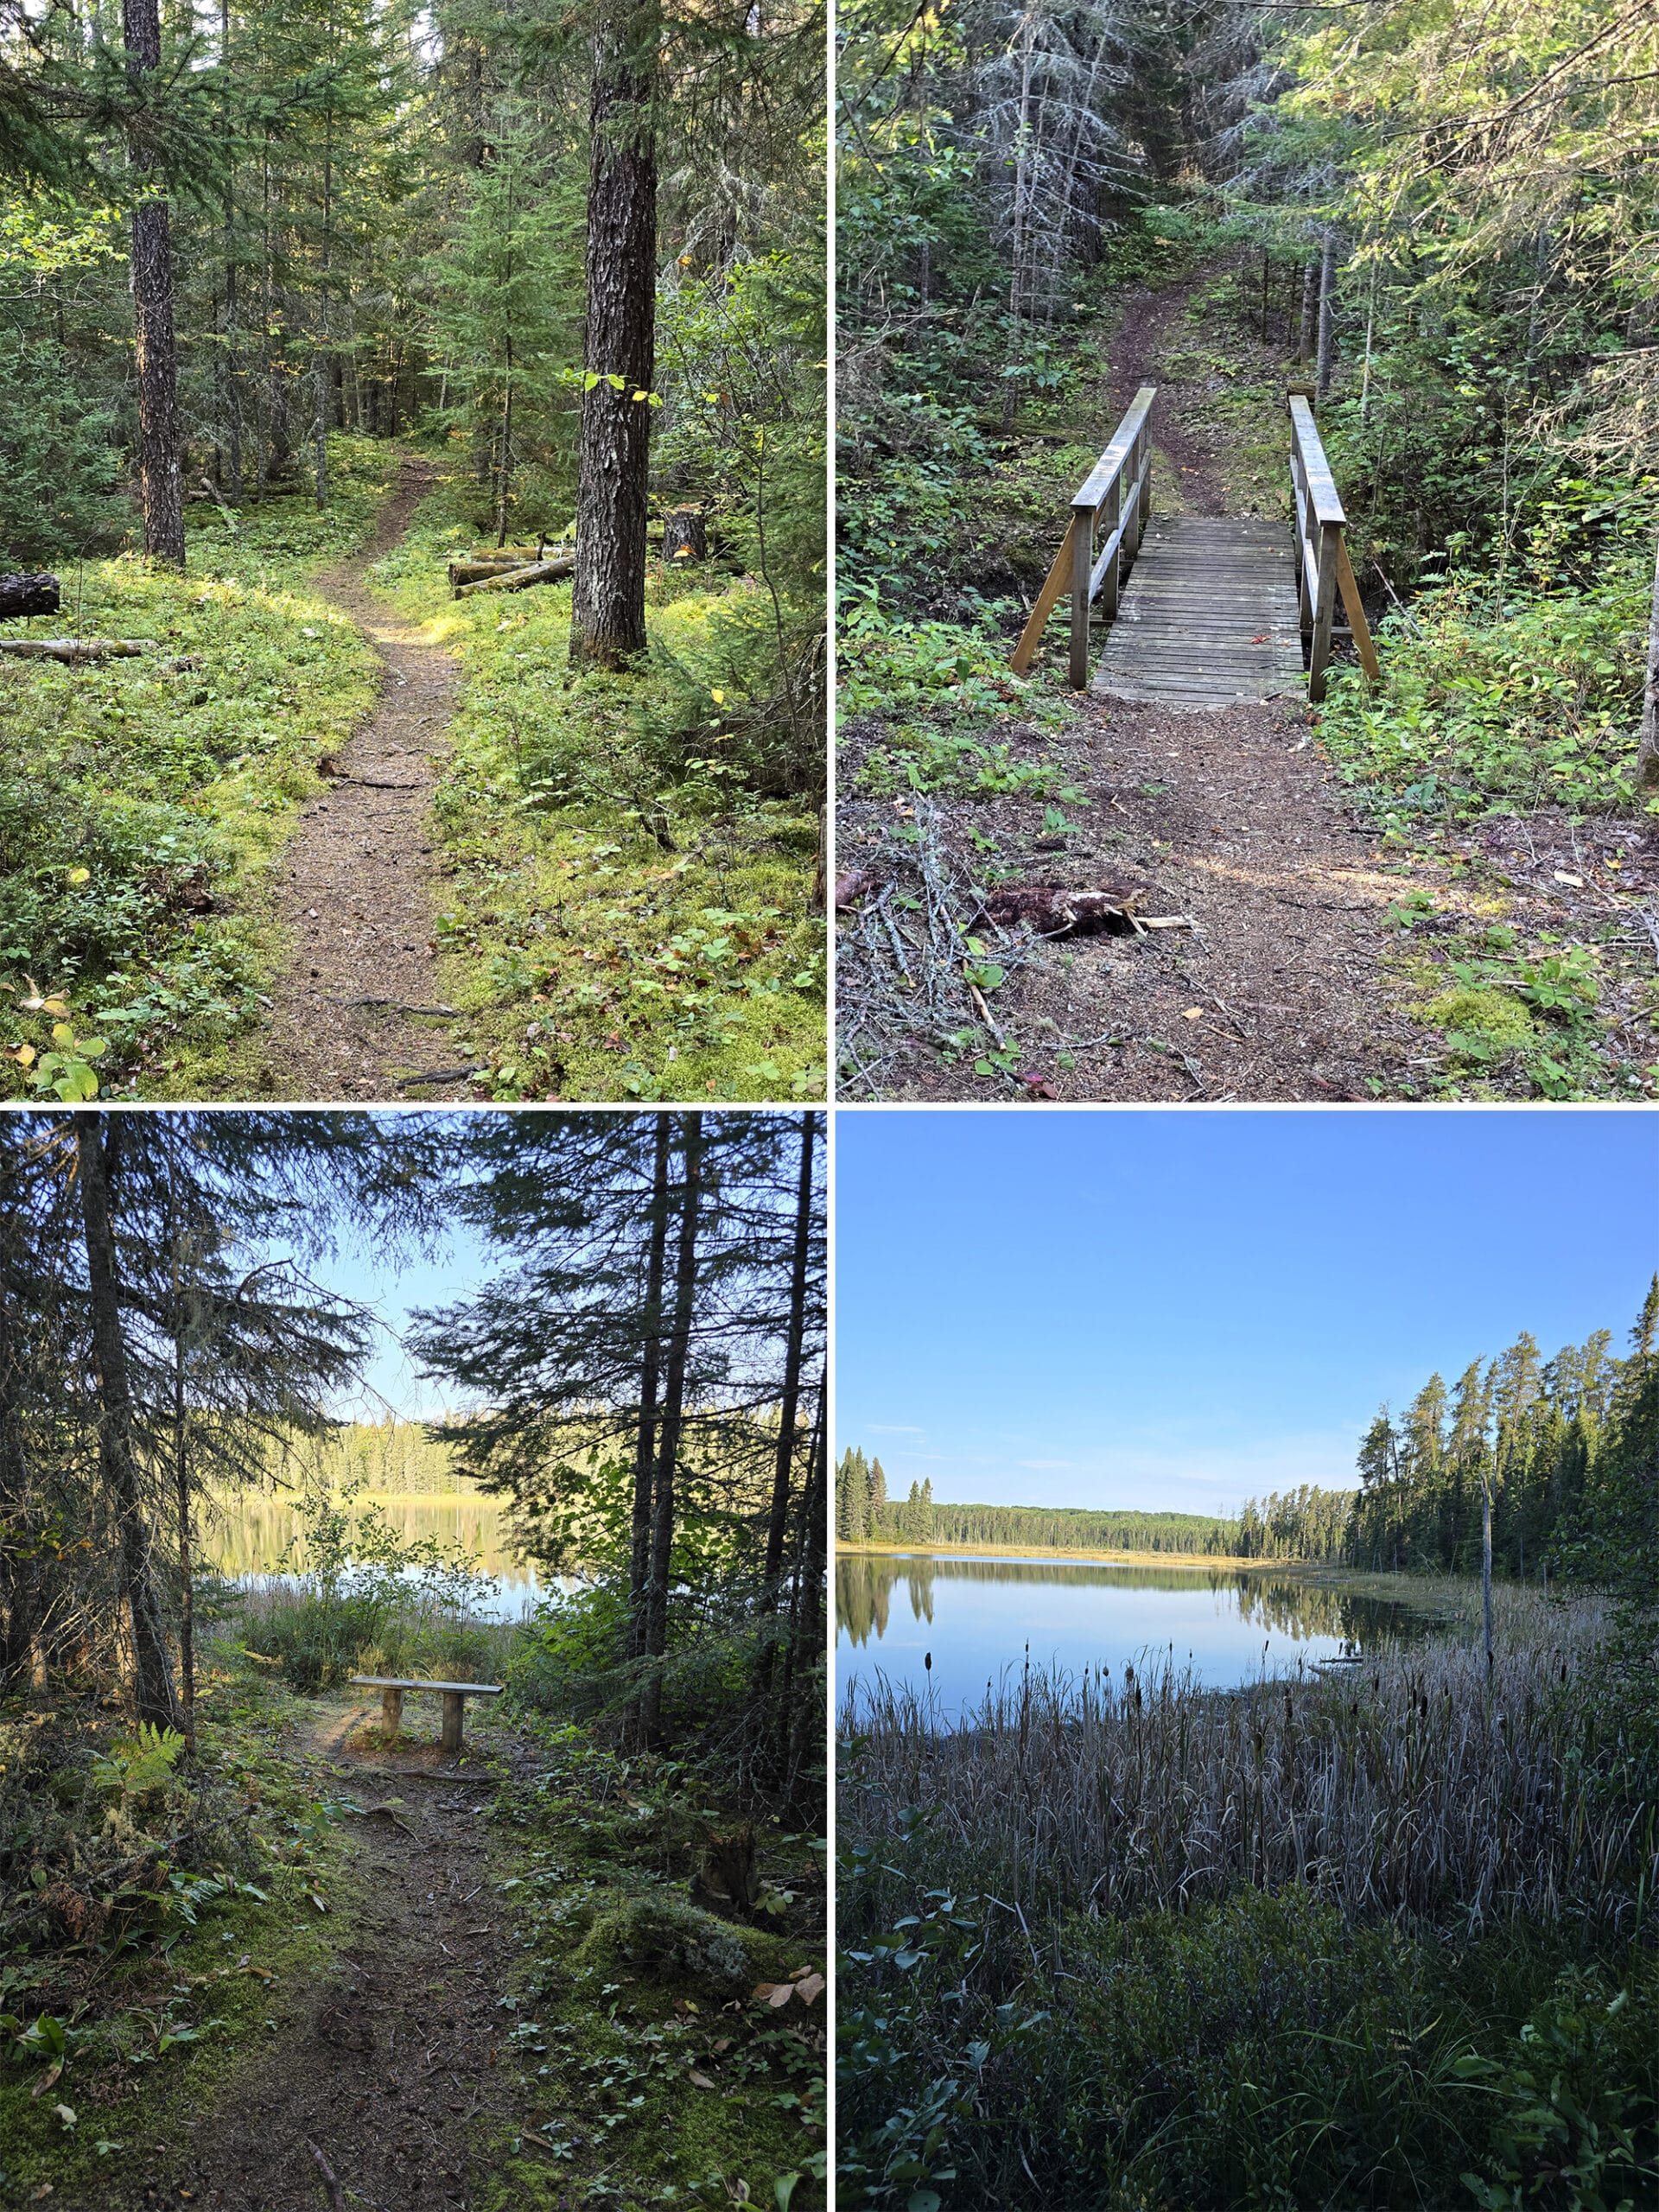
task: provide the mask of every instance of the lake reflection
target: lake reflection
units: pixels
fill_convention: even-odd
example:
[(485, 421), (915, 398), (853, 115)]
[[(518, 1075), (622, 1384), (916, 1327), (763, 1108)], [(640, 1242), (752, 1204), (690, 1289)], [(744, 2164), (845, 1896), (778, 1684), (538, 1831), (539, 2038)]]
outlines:
[(931, 1655), (931, 1689), (941, 1715), (956, 1719), (984, 1697), (988, 1684), (1025, 1662), (1071, 1673), (1105, 1666), (1116, 1676), (1146, 1653), (1161, 1654), (1210, 1687), (1231, 1688), (1260, 1674), (1355, 1654), (1384, 1637), (1415, 1636), (1428, 1624), (1405, 1607), (1338, 1587), (1317, 1586), (1280, 1570), (903, 1554), (853, 1554), (836, 1559), (837, 1698), (856, 1694), (879, 1672), (896, 1688), (931, 1686), (923, 1656)]
[[(479, 1608), (488, 1618), (513, 1619), (561, 1583), (544, 1585), (512, 1547), (506, 1533), (505, 1511), (498, 1500), (476, 1494), (363, 1494), (355, 1503), (377, 1508), (393, 1529), (408, 1539), (435, 1537), (446, 1545), (459, 1545), (497, 1586)], [(249, 1492), (223, 1502), (214, 1513), (202, 1548), (218, 1572), (236, 1581), (250, 1581), (278, 1573), (289, 1546), (303, 1537), (302, 1523), (294, 1503), (285, 1495)]]

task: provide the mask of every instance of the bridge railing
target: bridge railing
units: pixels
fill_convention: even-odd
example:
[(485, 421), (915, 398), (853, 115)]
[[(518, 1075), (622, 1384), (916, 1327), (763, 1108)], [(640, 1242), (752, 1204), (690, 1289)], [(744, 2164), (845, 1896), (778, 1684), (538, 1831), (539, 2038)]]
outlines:
[(1337, 598), (1340, 594), (1359, 659), (1369, 678), (1378, 680), (1380, 668), (1345, 543), (1345, 512), (1332, 479), (1306, 389), (1292, 387), (1287, 396), (1291, 426), (1290, 471), (1295, 505), (1295, 541), (1301, 632), (1308, 651), (1308, 697), (1316, 703), (1325, 696), (1325, 671), (1331, 659)]
[[(1090, 630), (1093, 601), (1099, 596), (1106, 619), (1116, 617), (1122, 580), (1137, 551), (1150, 510), (1150, 413), (1156, 387), (1142, 385), (1089, 477), (1071, 501), (1071, 524), (1010, 661), (1014, 672), (1025, 673), (1052, 613), (1069, 587), (1071, 598), (1070, 679), (1074, 689), (1087, 690), (1090, 677)], [(1107, 533), (1097, 554), (1095, 543), (1103, 524)]]

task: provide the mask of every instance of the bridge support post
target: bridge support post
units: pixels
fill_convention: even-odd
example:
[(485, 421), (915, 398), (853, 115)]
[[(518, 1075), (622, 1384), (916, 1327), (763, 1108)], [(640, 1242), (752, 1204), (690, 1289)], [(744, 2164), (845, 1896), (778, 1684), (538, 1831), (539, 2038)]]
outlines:
[(1108, 620), (1115, 620), (1118, 612), (1121, 579), (1124, 564), (1124, 544), (1119, 525), (1123, 522), (1122, 504), (1123, 479), (1121, 474), (1112, 483), (1101, 510), (1109, 541), (1116, 535), (1118, 542), (1109, 558), (1102, 582), (1103, 610)]
[(1315, 704), (1323, 699), (1326, 689), (1325, 672), (1330, 659), (1342, 524), (1327, 520), (1320, 525), (1320, 540), (1317, 575), (1317, 595), (1313, 604), (1309, 669), (1309, 700)]
[(1069, 676), (1072, 689), (1086, 691), (1090, 682), (1090, 590), (1097, 509), (1077, 507), (1073, 512), (1071, 617)]

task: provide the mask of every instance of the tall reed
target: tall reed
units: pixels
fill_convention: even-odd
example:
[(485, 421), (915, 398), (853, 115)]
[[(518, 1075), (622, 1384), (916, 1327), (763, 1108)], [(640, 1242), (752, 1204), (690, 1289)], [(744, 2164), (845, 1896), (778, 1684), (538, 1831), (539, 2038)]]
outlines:
[[(855, 1744), (845, 1818), (863, 1842), (906, 1834), (911, 1874), (927, 1867), (956, 1887), (1015, 1901), (1046, 1918), (1074, 1911), (1114, 1917), (1298, 1882), (1332, 1899), (1351, 1918), (1455, 1914), (1472, 1926), (1513, 1913), (1552, 1920), (1568, 1911), (1620, 1933), (1659, 1878), (1656, 1810), (1602, 1730), (1592, 1695), (1602, 1608), (1588, 1600), (1569, 1609), (1514, 1606), (1489, 1679), (1478, 1649), (1447, 1639), (1386, 1649), (1354, 1665), (1262, 1678), (1230, 1694), (1207, 1689), (1166, 1651), (1122, 1673), (1052, 1674), (1027, 1667), (1005, 1679), (955, 1729), (941, 1726), (927, 1698), (880, 1681), (842, 1709), (842, 1734)], [(865, 1904), (879, 1912), (887, 1901), (875, 1874)]]

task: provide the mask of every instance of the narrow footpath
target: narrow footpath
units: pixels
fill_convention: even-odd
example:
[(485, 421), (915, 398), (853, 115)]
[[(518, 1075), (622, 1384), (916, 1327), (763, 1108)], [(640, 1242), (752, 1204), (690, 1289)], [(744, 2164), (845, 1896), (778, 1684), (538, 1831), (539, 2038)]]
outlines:
[(484, 1824), (497, 1794), (491, 1763), (515, 1757), (509, 1733), (491, 1728), (487, 1751), (468, 1747), (456, 1762), (429, 1743), (385, 1751), (372, 1739), (378, 1700), (323, 1699), (302, 1755), (319, 1789), (364, 1808), (349, 1815), (352, 1938), (337, 1955), (333, 1974), (307, 1987), (271, 1989), (273, 2031), (269, 2053), (241, 2068), (230, 2096), (188, 2123), (181, 2142), (149, 2145), (139, 2203), (193, 2204), (203, 2212), (319, 2212), (319, 2207), (366, 2206), (385, 2212), (468, 2207), (483, 2177), (473, 2148), (508, 2107), (510, 2074), (497, 2063), (505, 2017), (499, 2006), (513, 1949), (508, 1916), (491, 1881)]
[[(436, 1000), (437, 956), (432, 933), (437, 902), (429, 812), (454, 705), (458, 673), (453, 656), (421, 640), (417, 628), (399, 620), (366, 586), (366, 570), (395, 546), (436, 476), (420, 464), (407, 461), (372, 543), (360, 555), (318, 578), (318, 594), (346, 613), (373, 643), (385, 666), (376, 709), (342, 750), (322, 764), (330, 788), (303, 804), (298, 830), (284, 855), (276, 916), (292, 954), (277, 982), (260, 1052), (265, 1095), (295, 1101), (470, 1097), (444, 1024), (454, 1012)], [(449, 1080), (410, 1081), (432, 1071), (448, 1071)]]

